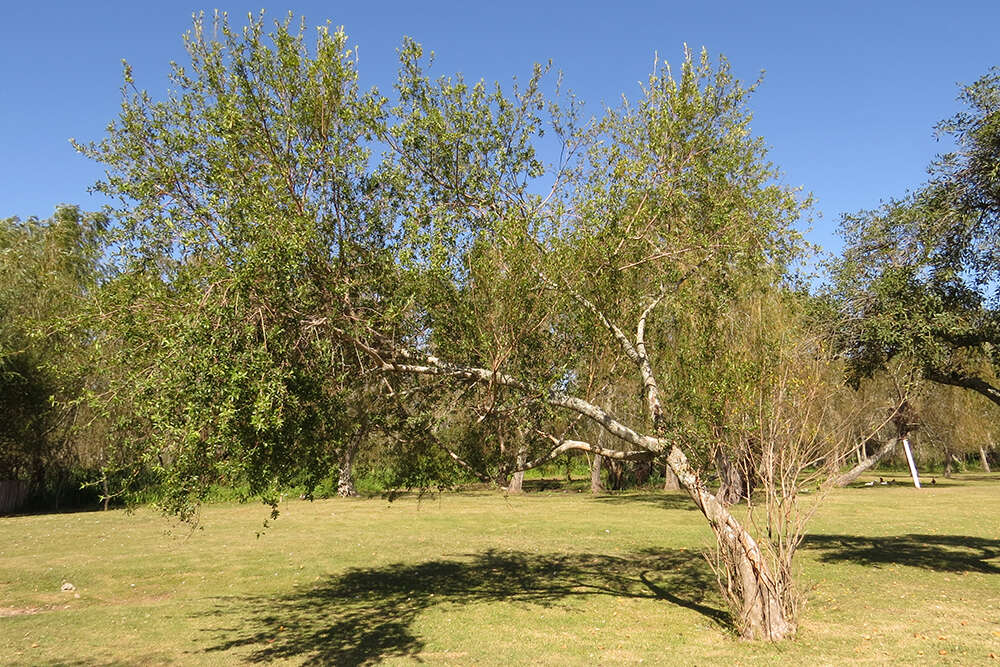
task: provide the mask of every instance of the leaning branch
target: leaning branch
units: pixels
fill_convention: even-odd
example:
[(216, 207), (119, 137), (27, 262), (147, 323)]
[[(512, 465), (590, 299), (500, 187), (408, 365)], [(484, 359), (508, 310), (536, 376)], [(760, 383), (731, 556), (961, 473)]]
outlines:
[(927, 379), (937, 383), (969, 389), (979, 393), (996, 404), (1000, 406), (1000, 389), (979, 377), (953, 371), (943, 371), (936, 369), (930, 368), (925, 370), (924, 374)]
[(662, 408), (659, 398), (658, 387), (646, 347), (645, 342), (645, 333), (646, 323), (649, 315), (662, 300), (666, 294), (666, 290), (662, 285), (659, 294), (642, 312), (639, 319), (636, 332), (636, 349), (638, 353), (638, 361), (639, 369), (643, 379), (644, 389), (654, 428), (654, 432), (658, 432), (662, 416)]
[(546, 276), (543, 272), (539, 271), (536, 275), (551, 289), (565, 291), (574, 300), (586, 309), (599, 320), (604, 327), (608, 330), (619, 344), (626, 355), (636, 364), (640, 364), (640, 355), (621, 329), (613, 322), (591, 301), (575, 290), (564, 284), (560, 285)]
[(647, 450), (641, 450), (625, 451), (605, 448), (587, 442), (575, 440), (560, 440), (550, 435), (548, 437), (553, 440), (556, 446), (546, 454), (526, 463), (517, 470), (527, 470), (537, 467), (553, 460), (562, 454), (572, 451), (584, 451), (612, 459), (626, 461), (650, 460), (655, 454)]
[[(465, 379), (486, 384), (495, 384), (515, 389), (529, 395), (539, 395), (538, 390), (511, 376), (482, 368), (445, 363), (433, 356), (428, 356), (418, 359), (423, 363), (401, 363), (391, 360), (393, 355), (383, 354), (379, 356), (382, 372), (405, 373), (417, 375), (429, 375), (446, 376)], [(540, 400), (552, 406), (567, 409), (591, 420), (603, 428), (611, 435), (640, 449), (655, 453), (664, 452), (664, 443), (656, 438), (638, 433), (616, 419), (602, 408), (579, 398), (550, 389), (539, 396)], [(407, 353), (400, 353), (405, 358), (415, 360), (414, 355)]]
[(853, 482), (862, 474), (874, 466), (892, 452), (900, 438), (892, 438), (880, 447), (875, 454), (866, 458), (849, 471), (838, 477), (832, 483), (834, 487), (843, 487)]

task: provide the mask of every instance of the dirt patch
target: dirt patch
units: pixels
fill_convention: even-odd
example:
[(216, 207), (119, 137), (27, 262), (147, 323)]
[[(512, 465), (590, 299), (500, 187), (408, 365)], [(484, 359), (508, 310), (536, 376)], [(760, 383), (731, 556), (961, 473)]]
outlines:
[(64, 609), (68, 609), (70, 605), (64, 605), (60, 606), (38, 607), (0, 607), (0, 617), (11, 617), (23, 615), (31, 615)]

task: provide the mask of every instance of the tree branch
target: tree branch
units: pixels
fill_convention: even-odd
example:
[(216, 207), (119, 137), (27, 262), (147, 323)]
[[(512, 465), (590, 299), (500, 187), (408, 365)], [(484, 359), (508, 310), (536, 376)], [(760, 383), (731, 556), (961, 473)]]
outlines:
[[(394, 355), (380, 353), (381, 371), (425, 375), (451, 376), (471, 380), (485, 384), (498, 384), (521, 391), (528, 394), (538, 395), (539, 391), (509, 375), (480, 368), (445, 363), (433, 356), (428, 356), (421, 359), (422, 363), (401, 363), (391, 360)], [(540, 400), (550, 405), (567, 409), (577, 413), (595, 422), (616, 438), (644, 450), (655, 453), (664, 451), (665, 444), (657, 438), (640, 434), (616, 419), (603, 409), (584, 400), (553, 390), (540, 394)], [(409, 359), (414, 359), (412, 354), (400, 351), (399, 356)]]

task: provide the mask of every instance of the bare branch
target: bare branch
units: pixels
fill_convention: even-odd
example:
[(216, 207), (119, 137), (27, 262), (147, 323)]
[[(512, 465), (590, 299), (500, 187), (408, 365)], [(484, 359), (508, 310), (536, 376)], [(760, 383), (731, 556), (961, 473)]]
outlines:
[[(433, 356), (423, 357), (423, 364), (400, 363), (384, 359), (394, 355), (382, 354), (378, 356), (382, 360), (381, 371), (426, 375), (442, 375), (467, 379), (486, 384), (497, 384), (518, 390), (530, 395), (539, 395), (539, 391), (511, 376), (486, 369), (445, 363)], [(540, 394), (539, 399), (550, 405), (567, 409), (577, 413), (595, 422), (616, 438), (644, 450), (655, 453), (661, 453), (666, 445), (659, 439), (638, 433), (616, 419), (602, 408), (582, 399), (553, 390)], [(413, 354), (402, 352), (398, 356), (413, 359)]]
[(626, 451), (606, 448), (591, 444), (585, 441), (560, 439), (548, 434), (543, 434), (557, 444), (551, 451), (543, 455), (518, 467), (517, 471), (532, 469), (553, 460), (562, 454), (572, 451), (582, 451), (597, 454), (612, 459), (626, 461), (648, 460), (656, 455), (648, 450), (636, 450)]

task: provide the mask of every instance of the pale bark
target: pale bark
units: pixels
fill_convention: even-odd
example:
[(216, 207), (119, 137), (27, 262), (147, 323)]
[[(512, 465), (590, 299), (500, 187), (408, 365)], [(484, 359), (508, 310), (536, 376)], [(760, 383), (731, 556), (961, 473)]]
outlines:
[(594, 494), (599, 494), (604, 492), (604, 488), (601, 477), (603, 458), (598, 453), (591, 457), (590, 474), (590, 491)]
[(860, 463), (846, 473), (838, 477), (833, 481), (833, 485), (839, 487), (843, 487), (855, 481), (858, 477), (878, 463), (891, 453), (899, 441), (899, 438), (892, 438), (878, 449), (875, 454), (866, 458)]
[(338, 480), (337, 495), (341, 497), (357, 497), (358, 493), (355, 487), (353, 477), (353, 464), (357, 446), (357, 439), (355, 439), (350, 447), (346, 448), (341, 458)]
[(523, 448), (518, 451), (517, 458), (517, 469), (511, 477), (507, 490), (508, 494), (519, 494), (523, 492), (524, 466), (527, 461), (527, 456), (526, 452)]
[[(550, 405), (564, 408), (590, 419), (599, 425), (611, 435), (620, 440), (652, 453), (660, 453), (664, 451), (664, 443), (654, 437), (640, 434), (619, 421), (600, 407), (578, 398), (556, 391), (549, 391), (538, 398)], [(417, 364), (400, 363), (383, 360), (381, 370), (387, 372), (458, 377), (488, 384), (493, 383), (520, 390), (529, 395), (538, 393), (536, 390), (508, 375), (482, 368), (445, 363), (433, 356), (427, 356), (421, 360), (425, 363)], [(404, 353), (405, 358), (412, 356)]]
[(523, 491), (523, 485), (524, 471), (520, 470), (510, 475), (510, 481), (506, 489), (508, 494), (521, 494)]
[(780, 640), (795, 634), (795, 625), (786, 615), (781, 588), (759, 546), (750, 534), (710, 492), (698, 477), (679, 447), (673, 446), (666, 460), (685, 489), (707, 519), (717, 538), (727, 576), (728, 591), (739, 607), (741, 616), (737, 621), (743, 635), (748, 638), (772, 640)]
[(681, 489), (680, 480), (667, 463), (664, 472), (664, 485), (663, 489), (666, 491), (675, 491)]
[(984, 447), (980, 446), (979, 449), (980, 456), (982, 468), (985, 473), (989, 473), (991, 472), (986, 451)]

